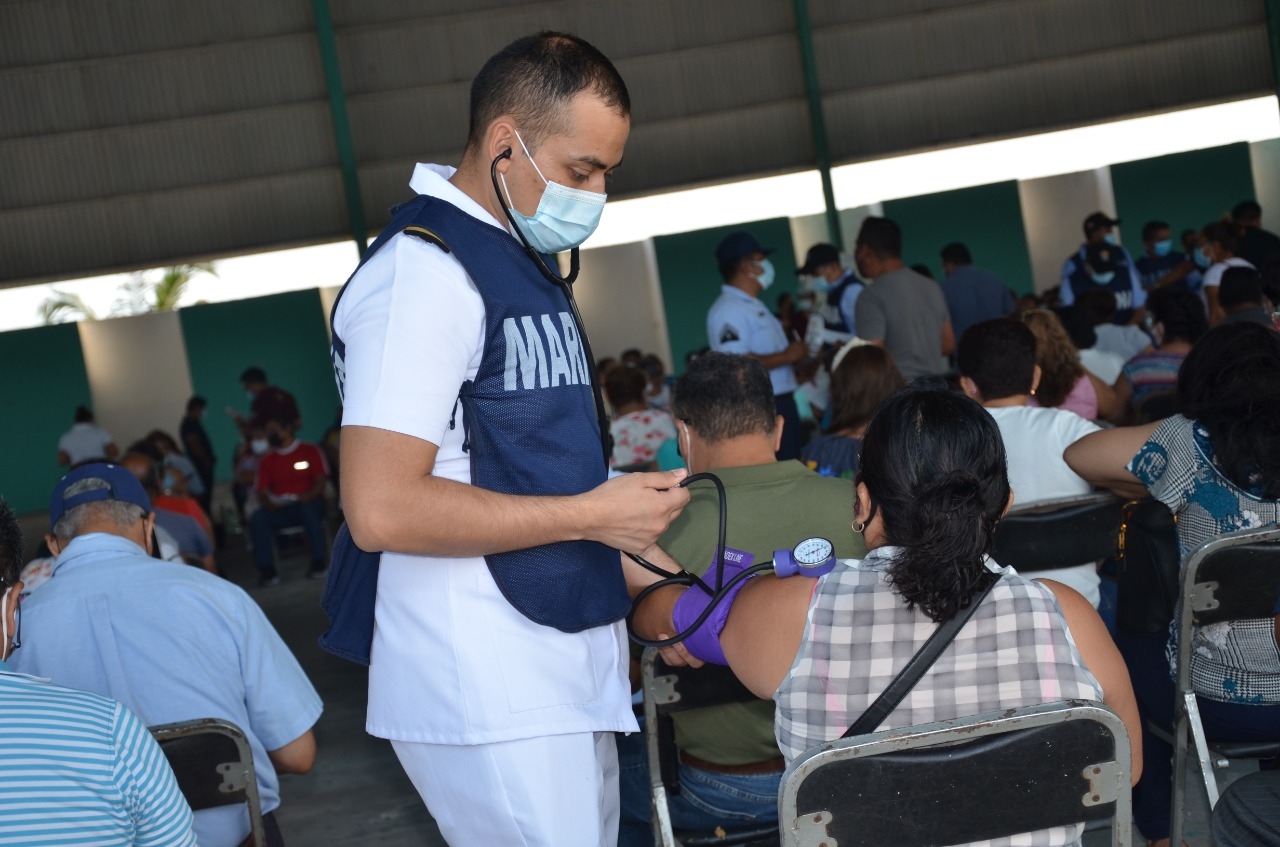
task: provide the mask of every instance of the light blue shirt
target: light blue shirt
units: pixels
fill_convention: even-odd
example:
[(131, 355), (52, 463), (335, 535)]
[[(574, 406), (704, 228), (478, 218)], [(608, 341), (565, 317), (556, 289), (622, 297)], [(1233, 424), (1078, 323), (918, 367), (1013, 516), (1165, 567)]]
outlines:
[(40, 845), (133, 845), (151, 847), (196, 847), (191, 812), (160, 749), (140, 720), (119, 703), (87, 692), (63, 688), (44, 680), (11, 671), (0, 661), (0, 843), (36, 847)]
[[(149, 726), (209, 717), (226, 719), (242, 728), (251, 744), (264, 814), (279, 806), (278, 778), (267, 755), (303, 735), (315, 723), (322, 710), (321, 700), (299, 665), (256, 603), (240, 588), (206, 571), (153, 559), (134, 543), (116, 535), (93, 533), (75, 538), (60, 554), (50, 579), (23, 601), (23, 646), (11, 659), (16, 669), (121, 701)], [(197, 812), (195, 828), (201, 847), (237, 845), (249, 832), (247, 813), (241, 805)]]
[[(710, 307), (707, 318), (707, 330), (709, 345), (713, 351), (735, 354), (773, 355), (784, 351), (789, 343), (786, 332), (778, 320), (759, 299), (734, 286), (722, 285), (722, 293)], [(769, 370), (774, 396), (794, 391), (797, 385), (792, 365), (783, 365)]]

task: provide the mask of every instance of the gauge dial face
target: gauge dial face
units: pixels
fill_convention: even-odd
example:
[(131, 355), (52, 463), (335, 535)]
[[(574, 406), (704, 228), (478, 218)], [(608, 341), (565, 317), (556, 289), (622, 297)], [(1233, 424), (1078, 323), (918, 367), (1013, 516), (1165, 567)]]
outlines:
[(796, 545), (793, 551), (793, 557), (797, 564), (804, 566), (815, 566), (828, 560), (834, 553), (834, 546), (829, 540), (819, 537), (814, 537), (803, 541)]

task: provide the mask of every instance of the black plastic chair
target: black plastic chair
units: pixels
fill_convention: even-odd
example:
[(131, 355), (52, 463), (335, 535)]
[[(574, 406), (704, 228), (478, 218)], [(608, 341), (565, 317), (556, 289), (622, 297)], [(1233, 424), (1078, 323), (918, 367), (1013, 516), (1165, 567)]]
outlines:
[(1225, 767), (1230, 758), (1268, 759), (1280, 755), (1280, 726), (1272, 742), (1207, 741), (1190, 676), (1192, 628), (1226, 621), (1274, 618), (1280, 596), (1280, 527), (1272, 526), (1229, 533), (1207, 541), (1192, 553), (1184, 570), (1178, 613), (1178, 630), (1174, 716), (1174, 776), (1170, 844), (1181, 844), (1185, 806), (1188, 749), (1193, 744), (1198, 766), (1211, 810), (1219, 796), (1213, 766)]
[(1122, 516), (1122, 500), (1109, 493), (1101, 492), (1052, 500), (1013, 510), (1001, 520), (996, 532), (992, 556), (998, 564), (1012, 566), (1021, 574), (1045, 570), (1071, 567), (1107, 558), (1115, 554)]
[(206, 718), (151, 727), (150, 732), (159, 744), (175, 775), (179, 788), (193, 811), (243, 803), (248, 807), (252, 841), (257, 847), (267, 847), (262, 811), (251, 748), (244, 734), (235, 724), (219, 719)]
[(705, 847), (709, 845), (778, 845), (778, 827), (774, 824), (705, 833), (673, 829), (667, 802), (668, 797), (679, 793), (678, 758), (671, 715), (677, 712), (733, 703), (755, 701), (759, 699), (742, 684), (727, 666), (707, 665), (700, 668), (672, 667), (663, 662), (656, 649), (650, 648), (643, 653), (642, 664), (646, 748), (650, 777), (652, 819), (656, 843), (662, 847)]
[(1179, 413), (1180, 407), (1177, 391), (1162, 391), (1150, 394), (1143, 398), (1135, 407), (1135, 423), (1143, 424), (1165, 419)]
[(779, 804), (784, 847), (815, 847), (825, 844), (843, 847), (940, 847), (1095, 821), (1110, 822), (1114, 847), (1131, 847), (1132, 827), (1130, 796), (1130, 741), (1120, 717), (1100, 703), (1077, 699), (852, 737), (813, 747), (791, 763), (784, 777)]

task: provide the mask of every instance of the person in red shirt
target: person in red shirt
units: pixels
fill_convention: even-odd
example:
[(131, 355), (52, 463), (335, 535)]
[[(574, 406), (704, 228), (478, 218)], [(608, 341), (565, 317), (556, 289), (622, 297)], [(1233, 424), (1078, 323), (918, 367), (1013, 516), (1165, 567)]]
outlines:
[(302, 526), (306, 533), (312, 560), (308, 578), (325, 578), (327, 542), (324, 524), (327, 514), (325, 490), (329, 475), (328, 465), (323, 452), (317, 446), (295, 439), (293, 419), (278, 417), (266, 420), (265, 432), (272, 449), (260, 458), (255, 487), (260, 507), (249, 520), (255, 562), (260, 572), (259, 585), (268, 586), (280, 584), (275, 565), (272, 540), (275, 533), (284, 528)]

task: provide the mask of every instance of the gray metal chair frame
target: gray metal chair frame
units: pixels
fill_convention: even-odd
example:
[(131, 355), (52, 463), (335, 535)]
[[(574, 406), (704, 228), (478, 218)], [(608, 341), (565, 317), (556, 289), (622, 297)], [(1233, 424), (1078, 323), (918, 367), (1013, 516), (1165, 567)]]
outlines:
[[(150, 727), (150, 732), (159, 744), (176, 776), (179, 787), (193, 811), (241, 803), (248, 805), (252, 843), (258, 847), (267, 847), (262, 810), (251, 747), (240, 728), (226, 720), (206, 718)], [(227, 757), (234, 750), (235, 757)]]
[[(811, 748), (789, 765), (780, 790), (779, 813), (784, 847), (819, 847), (838, 843), (843, 847), (874, 843), (888, 847), (923, 847), (933, 844), (901, 822), (911, 816), (912, 806), (928, 808), (928, 797), (953, 798), (954, 786), (911, 786), (916, 795), (900, 794), (886, 800), (892, 804), (888, 815), (876, 814), (884, 807), (848, 791), (833, 808), (806, 808), (805, 783), (818, 778), (858, 780), (857, 771), (876, 765), (895, 770), (906, 779), (932, 764), (896, 753), (940, 754), (948, 747), (976, 741), (1029, 740), (1042, 744), (1056, 739), (1064, 730), (1087, 729), (1091, 721), (1110, 742), (1110, 758), (1099, 762), (1076, 753), (1076, 761), (1066, 761), (1066, 751), (1060, 756), (1037, 755), (1016, 761), (1019, 767), (1038, 769), (1021, 780), (1019, 788), (1062, 803), (1070, 812), (1073, 803), (1082, 821), (1111, 819), (1112, 847), (1131, 847), (1130, 739), (1120, 716), (1099, 702), (1069, 700), (1012, 710), (995, 711), (965, 718), (890, 730), (838, 740)], [(964, 779), (966, 790), (979, 792), (992, 805), (1029, 809), (1025, 794), (1013, 799), (1012, 784), (1018, 780), (1010, 771), (1008, 751), (999, 745), (980, 749), (957, 747), (955, 760), (961, 765), (975, 765)], [(1056, 820), (1028, 828), (1024, 817), (1019, 828), (994, 827), (978, 837), (995, 838), (1072, 822)], [(856, 835), (875, 818), (876, 832), (860, 841)], [(862, 780), (868, 791), (877, 790), (878, 780)], [(957, 819), (969, 816), (970, 807), (956, 808)], [(1079, 794), (1062, 787), (1078, 784)], [(946, 820), (929, 819), (945, 829)], [(935, 842), (953, 845), (956, 840)], [(847, 842), (848, 831), (856, 836)]]
[(1054, 499), (1014, 509), (1000, 521), (994, 541), (992, 556), (1001, 565), (1011, 565), (1021, 573), (1075, 566), (1107, 558), (1115, 554), (1122, 518), (1124, 501), (1107, 491)]
[[(704, 838), (679, 837), (672, 825), (668, 806), (669, 786), (664, 774), (675, 778), (674, 742), (662, 729), (671, 712), (737, 702), (749, 702), (759, 699), (737, 680), (728, 668), (710, 665), (698, 669), (661, 667), (662, 673), (658, 673), (660, 660), (657, 649), (647, 647), (642, 657), (646, 753), (649, 767), (651, 800), (651, 817), (656, 843), (662, 847), (678, 847), (700, 843)], [(722, 837), (714, 836), (714, 843), (727, 846), (748, 844), (767, 838), (776, 844), (777, 826), (772, 825), (731, 830)], [(690, 684), (691, 677), (696, 681), (713, 684)]]
[[(1176, 682), (1174, 712), (1174, 774), (1172, 803), (1171, 844), (1181, 844), (1184, 817), (1189, 746), (1194, 745), (1197, 763), (1211, 810), (1220, 796), (1212, 767), (1230, 757), (1269, 758), (1280, 754), (1280, 727), (1275, 744), (1216, 742), (1211, 744), (1207, 741), (1190, 675), (1191, 638), (1194, 625), (1231, 620), (1274, 617), (1277, 598), (1280, 594), (1280, 527), (1271, 526), (1228, 533), (1205, 542), (1190, 555), (1183, 572), (1177, 622)], [(1230, 551), (1246, 546), (1252, 549), (1244, 554), (1256, 556), (1260, 562), (1247, 573), (1244, 590), (1233, 590), (1217, 569), (1222, 556)]]

